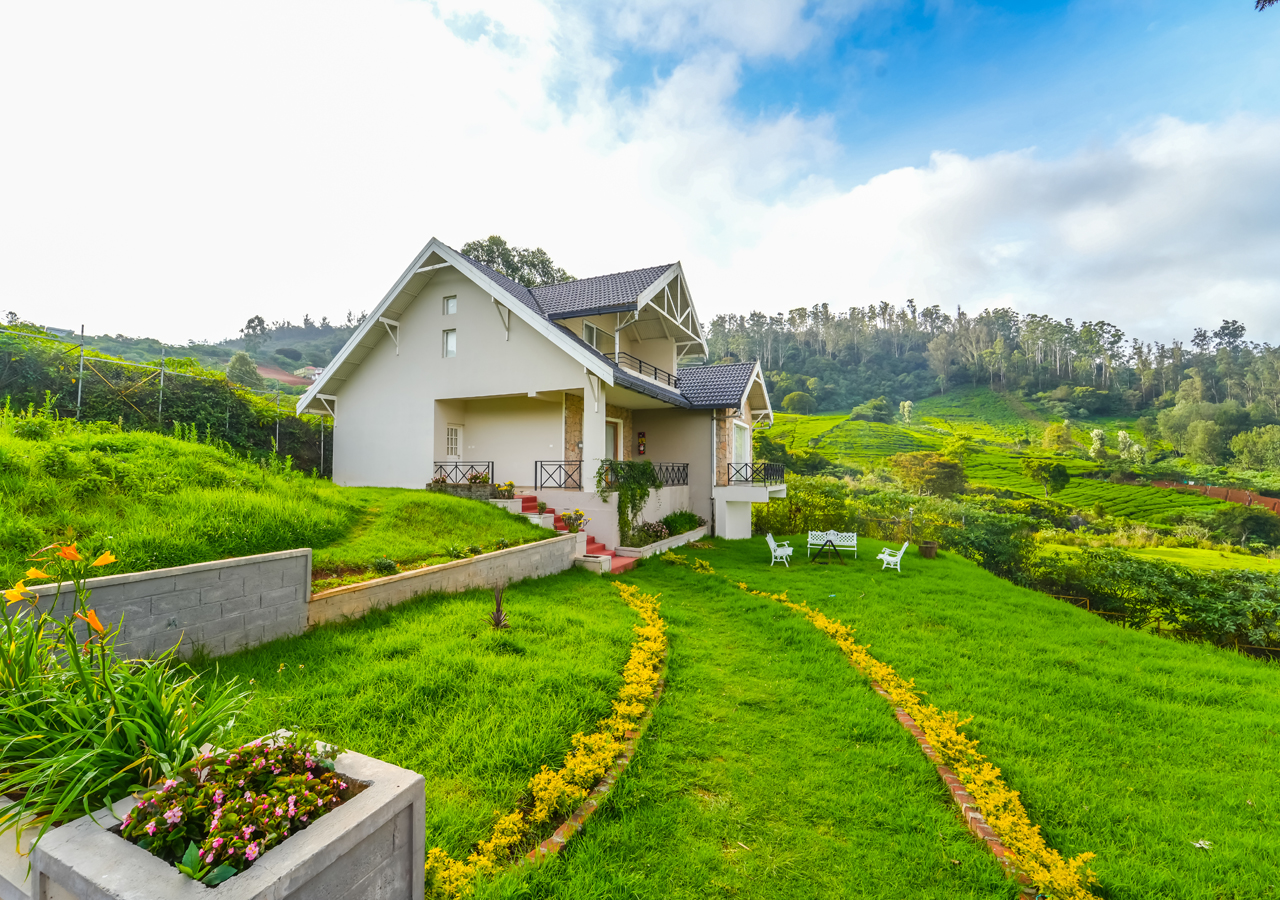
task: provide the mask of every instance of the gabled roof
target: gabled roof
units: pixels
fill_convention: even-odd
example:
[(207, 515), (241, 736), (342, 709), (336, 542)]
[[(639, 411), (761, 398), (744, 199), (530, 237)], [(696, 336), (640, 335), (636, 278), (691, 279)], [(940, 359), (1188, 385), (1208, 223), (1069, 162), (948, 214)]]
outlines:
[(772, 412), (758, 362), (749, 362), (695, 366), (680, 368), (677, 373), (677, 387), (693, 409), (742, 408), (750, 395), (754, 412), (772, 421)]
[(637, 298), (656, 282), (661, 276), (670, 270), (673, 264), (662, 265), (533, 288), (531, 292), (544, 314), (551, 319), (577, 317), (621, 310), (636, 309)]
[(677, 373), (680, 392), (697, 408), (712, 408), (737, 407), (745, 395), (756, 368), (756, 362), (745, 362), (680, 368)]
[(655, 336), (667, 334), (667, 327), (656, 320), (664, 314), (678, 333), (682, 330), (692, 339), (684, 343), (705, 345), (679, 263), (645, 268), (531, 289), (432, 238), (298, 402), (297, 412), (334, 412), (328, 401), (375, 347), (398, 327), (398, 316), (414, 302), (437, 269), (453, 267), (489, 293), (499, 303), (579, 361), (608, 384), (622, 384), (678, 406), (690, 406), (680, 393), (627, 373), (555, 320), (610, 312), (637, 311), (637, 319), (629, 327), (655, 329)]

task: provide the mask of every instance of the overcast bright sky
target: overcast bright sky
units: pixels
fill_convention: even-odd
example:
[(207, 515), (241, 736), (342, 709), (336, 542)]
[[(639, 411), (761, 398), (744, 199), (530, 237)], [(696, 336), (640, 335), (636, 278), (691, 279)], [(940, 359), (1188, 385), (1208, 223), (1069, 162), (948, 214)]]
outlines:
[(497, 232), (515, 244), (542, 247), (577, 277), (683, 260), (700, 314), (905, 301), (977, 310), (994, 305), (1081, 319), (1104, 318), (1145, 339), (1175, 339), (1227, 317), (1245, 321), (1252, 339), (1280, 344), (1280, 6), (1255, 13), (1252, 0), (1076, 0), (1072, 2), (841, 0), (622, 0), (605, 4), (380, 0), (226, 0), (220, 3), (12, 1), (0, 13), (0, 307), (44, 324), (178, 341), (232, 337), (251, 315), (294, 320), (370, 309), (433, 234), (453, 246)]

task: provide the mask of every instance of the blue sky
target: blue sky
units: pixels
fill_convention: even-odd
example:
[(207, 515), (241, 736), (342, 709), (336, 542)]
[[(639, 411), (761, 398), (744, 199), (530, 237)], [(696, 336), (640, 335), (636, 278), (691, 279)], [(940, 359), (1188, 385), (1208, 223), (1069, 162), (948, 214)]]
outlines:
[(890, 301), (1107, 320), (1148, 340), (1174, 341), (1228, 317), (1247, 322), (1251, 339), (1280, 343), (1280, 6), (1256, 13), (1252, 0), (1080, 0), (1068, 3), (975, 3), (968, 0), (370, 0), (226, 0), (215, 6), (152, 0), (0, 4), (0, 169), (9, 173), (0, 204), (0, 307), (99, 333), (150, 335), (174, 341), (231, 336), (249, 319), (337, 318), (372, 307), (432, 235), (455, 245), (496, 232), (519, 246), (540, 246), (579, 277), (682, 260), (702, 317), (828, 303), (838, 310)]
[[(1163, 114), (1200, 122), (1243, 111), (1272, 116), (1280, 109), (1280, 14), (1256, 12), (1247, 0), (1152, 0), (1033, 3), (978, 3), (957, 0), (947, 3), (878, 3), (839, 21), (824, 20), (824, 34), (799, 51), (740, 55), (740, 85), (733, 98), (733, 110), (744, 119), (771, 118), (791, 112), (810, 118), (829, 117), (842, 153), (830, 174), (848, 186), (892, 167), (924, 164), (935, 150), (953, 150), (971, 156), (1032, 147), (1050, 155), (1064, 155), (1094, 143), (1108, 143)], [(618, 65), (612, 84), (621, 93), (643, 91), (667, 75), (691, 53), (728, 42), (696, 33), (675, 47), (655, 48), (635, 40), (608, 40)]]

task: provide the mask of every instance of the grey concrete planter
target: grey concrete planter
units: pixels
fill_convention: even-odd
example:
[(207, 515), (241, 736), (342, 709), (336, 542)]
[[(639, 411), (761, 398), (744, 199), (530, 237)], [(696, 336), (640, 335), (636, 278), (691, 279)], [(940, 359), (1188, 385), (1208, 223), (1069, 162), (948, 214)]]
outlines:
[[(425, 828), (425, 785), (421, 775), (351, 751), (338, 756), (335, 769), (349, 781), (369, 785), (356, 796), (264, 854), (252, 867), (212, 889), (181, 875), (177, 869), (120, 837), (113, 828), (120, 823), (105, 810), (48, 832), (32, 852), (31, 896), (37, 900), (268, 900), (421, 900), (424, 894)], [(118, 816), (134, 804), (116, 805)]]
[(701, 538), (705, 535), (707, 530), (706, 526), (702, 526), (693, 530), (673, 536), (651, 544), (636, 548), (630, 547), (618, 547), (614, 550), (618, 556), (645, 558), (663, 553), (670, 549)]

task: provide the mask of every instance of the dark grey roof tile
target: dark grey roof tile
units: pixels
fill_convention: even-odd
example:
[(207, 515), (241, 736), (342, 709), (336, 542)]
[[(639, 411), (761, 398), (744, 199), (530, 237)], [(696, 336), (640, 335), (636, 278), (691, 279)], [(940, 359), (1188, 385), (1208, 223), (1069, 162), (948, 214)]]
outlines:
[(635, 307), (637, 298), (672, 266), (668, 264), (533, 288), (532, 294), (546, 316), (553, 319), (593, 314)]
[(737, 407), (746, 391), (756, 367), (755, 362), (745, 362), (680, 368), (677, 373), (677, 388), (695, 409)]

